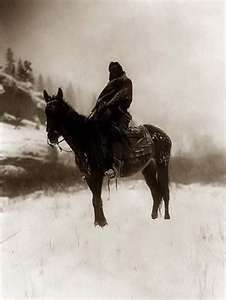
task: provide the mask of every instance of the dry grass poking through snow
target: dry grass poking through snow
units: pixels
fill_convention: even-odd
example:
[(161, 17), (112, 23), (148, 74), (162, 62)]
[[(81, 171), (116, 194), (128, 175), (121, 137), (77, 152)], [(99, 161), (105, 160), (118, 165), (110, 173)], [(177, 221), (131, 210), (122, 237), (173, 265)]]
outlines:
[[(154, 221), (150, 219), (152, 201), (150, 201), (150, 194), (143, 181), (121, 183), (119, 190), (115, 191), (113, 186), (110, 200), (107, 200), (107, 191), (104, 192), (104, 206), (109, 225), (103, 229), (93, 227), (93, 211), (88, 190), (75, 191), (72, 187), (67, 193), (37, 192), (25, 197), (22, 202), (20, 197), (14, 198), (15, 202), (5, 206), (0, 215), (1, 229), (2, 296), (41, 297), (65, 297), (69, 296), (84, 297), (124, 297), (162, 299), (216, 299), (223, 299), (224, 227), (223, 221), (224, 215), (223, 207), (225, 199), (225, 187), (207, 185), (171, 186), (171, 212), (172, 220), (166, 221), (162, 218)], [(6, 241), (2, 241), (14, 233), (18, 233)]]

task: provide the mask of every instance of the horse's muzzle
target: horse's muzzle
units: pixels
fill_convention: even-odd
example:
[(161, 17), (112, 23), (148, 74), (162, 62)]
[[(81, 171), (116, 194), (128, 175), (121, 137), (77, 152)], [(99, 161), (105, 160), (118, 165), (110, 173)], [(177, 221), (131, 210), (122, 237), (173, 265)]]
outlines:
[(49, 141), (51, 144), (57, 144), (58, 142), (58, 135), (57, 135), (53, 133), (50, 134), (49, 132), (47, 136)]

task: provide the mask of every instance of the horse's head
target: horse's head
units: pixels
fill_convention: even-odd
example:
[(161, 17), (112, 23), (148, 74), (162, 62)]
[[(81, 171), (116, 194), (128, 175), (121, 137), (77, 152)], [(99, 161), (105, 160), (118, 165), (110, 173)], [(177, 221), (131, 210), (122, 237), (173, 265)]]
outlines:
[(63, 134), (61, 134), (60, 123), (61, 116), (63, 112), (64, 108), (63, 92), (61, 88), (59, 88), (58, 91), (57, 95), (49, 96), (45, 89), (43, 93), (46, 102), (46, 106), (45, 110), (47, 121), (47, 126), (46, 128), (48, 140), (49, 140), (51, 144), (55, 144), (58, 142), (58, 138)]

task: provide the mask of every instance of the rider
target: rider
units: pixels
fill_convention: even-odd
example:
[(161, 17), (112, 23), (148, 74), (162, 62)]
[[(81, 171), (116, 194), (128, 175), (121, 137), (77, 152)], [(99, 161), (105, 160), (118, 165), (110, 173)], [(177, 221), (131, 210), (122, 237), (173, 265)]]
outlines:
[(113, 154), (112, 145), (116, 142), (120, 140), (120, 135), (123, 131), (127, 129), (130, 121), (131, 120), (131, 116), (127, 110), (130, 106), (132, 101), (132, 81), (127, 77), (125, 72), (119, 62), (111, 62), (109, 65), (109, 81), (99, 96), (96, 105), (91, 113), (93, 118), (99, 120), (103, 126), (101, 126), (104, 131), (104, 134), (107, 139), (107, 147), (111, 149), (108, 153), (111, 167), (104, 173), (109, 177), (114, 177), (115, 175)]

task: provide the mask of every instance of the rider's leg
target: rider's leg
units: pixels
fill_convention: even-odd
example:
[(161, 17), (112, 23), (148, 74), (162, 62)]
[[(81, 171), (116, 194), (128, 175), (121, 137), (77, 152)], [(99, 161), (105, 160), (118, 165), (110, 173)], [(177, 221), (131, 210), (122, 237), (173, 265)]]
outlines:
[(116, 174), (114, 166), (114, 161), (113, 150), (113, 146), (111, 141), (108, 141), (107, 148), (106, 146), (107, 151), (106, 160), (106, 169), (104, 173), (108, 178), (113, 178), (117, 175)]
[(107, 131), (106, 138), (106, 152), (107, 150), (106, 156), (106, 160), (107, 162), (106, 167), (106, 171), (103, 173), (109, 178), (114, 178), (116, 175), (116, 170), (114, 165), (115, 147), (116, 140), (115, 133), (112, 128), (112, 126), (110, 126)]
[(122, 164), (123, 158), (123, 143), (120, 139), (120, 137), (117, 137), (114, 135), (109, 137), (107, 148), (108, 150), (108, 156), (109, 166), (105, 173), (105, 175), (109, 177), (109, 178), (113, 178), (116, 176), (120, 176), (120, 172)]

